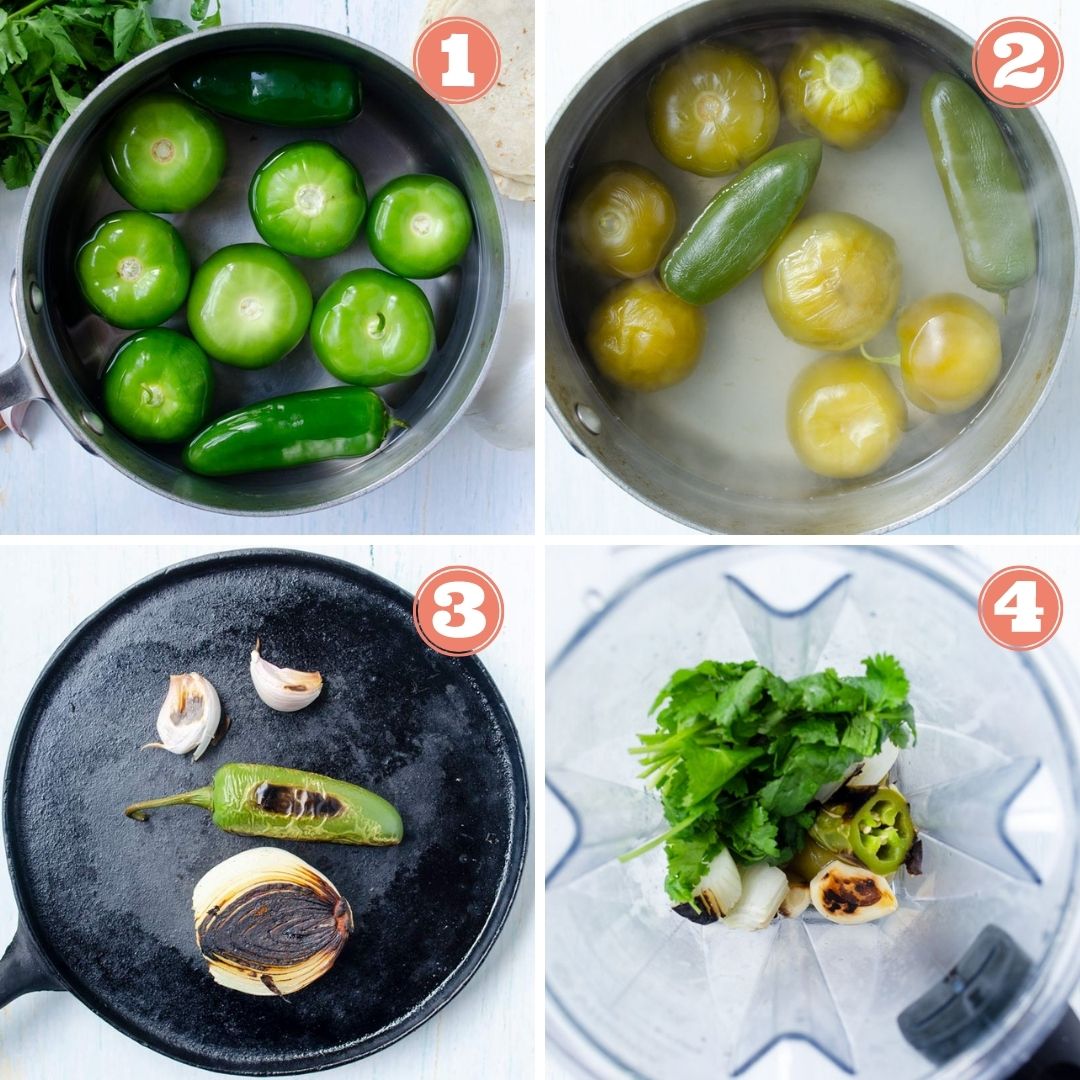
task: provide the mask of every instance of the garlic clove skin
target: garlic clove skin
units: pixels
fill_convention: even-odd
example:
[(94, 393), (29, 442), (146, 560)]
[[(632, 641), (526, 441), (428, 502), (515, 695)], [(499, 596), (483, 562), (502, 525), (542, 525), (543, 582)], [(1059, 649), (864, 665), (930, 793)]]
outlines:
[(219, 696), (210, 681), (198, 673), (191, 673), (170, 676), (169, 689), (159, 712), (156, 726), (160, 742), (145, 745), (165, 749), (180, 756), (194, 750), (194, 761), (200, 758), (216, 734), (221, 720), (221, 708)]
[(230, 989), (256, 996), (283, 996), (299, 991), (329, 971), (354, 928), (352, 909), (325, 875), (296, 856), (280, 848), (262, 847), (244, 851), (212, 867), (195, 886), (192, 899), (197, 944), (215, 981)]
[(260, 654), (260, 643), (258, 639), (251, 654), (250, 671), (253, 684), (261, 700), (270, 707), (278, 711), (287, 712), (297, 711), (312, 703), (321, 693), (323, 682), (320, 672), (304, 672), (289, 668), (280, 668), (266, 661)]

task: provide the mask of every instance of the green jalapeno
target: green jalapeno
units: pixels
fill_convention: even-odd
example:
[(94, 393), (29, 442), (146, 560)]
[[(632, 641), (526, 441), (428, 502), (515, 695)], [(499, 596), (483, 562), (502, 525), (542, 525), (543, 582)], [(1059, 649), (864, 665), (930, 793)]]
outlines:
[(882, 787), (854, 814), (851, 829), (851, 842), (855, 856), (869, 869), (881, 875), (897, 871), (903, 863), (915, 839), (915, 831), (906, 799), (894, 789)]
[(855, 807), (841, 803), (822, 809), (809, 832), (809, 840), (822, 849), (842, 858), (853, 859), (878, 874), (890, 874), (901, 867), (915, 839), (915, 829), (906, 800), (898, 791), (888, 787), (880, 787)]
[(211, 812), (214, 823), (224, 831), (236, 834), (297, 841), (317, 841), (356, 845), (386, 846), (400, 844), (404, 830), (397, 809), (383, 798), (359, 786), (319, 774), (275, 766), (232, 763), (219, 767), (210, 785), (187, 792), (132, 804), (125, 809), (125, 816), (145, 821), (147, 809), (182, 804), (198, 806)]

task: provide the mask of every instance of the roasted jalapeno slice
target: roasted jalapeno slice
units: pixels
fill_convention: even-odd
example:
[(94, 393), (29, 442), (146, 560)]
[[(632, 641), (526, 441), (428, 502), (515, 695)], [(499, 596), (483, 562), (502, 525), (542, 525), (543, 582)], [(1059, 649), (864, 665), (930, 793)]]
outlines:
[(906, 799), (891, 787), (880, 787), (855, 809), (842, 804), (824, 808), (819, 814), (809, 833), (809, 840), (822, 849), (849, 860), (855, 859), (871, 871), (884, 875), (895, 872), (902, 866), (915, 840), (915, 830)]

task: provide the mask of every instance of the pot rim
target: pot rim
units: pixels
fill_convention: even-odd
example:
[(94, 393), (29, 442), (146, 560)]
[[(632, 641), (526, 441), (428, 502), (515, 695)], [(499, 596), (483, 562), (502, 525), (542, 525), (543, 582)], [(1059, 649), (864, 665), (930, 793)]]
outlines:
[(341, 505), (377, 489), (408, 470), (440, 442), (469, 407), (489, 369), (499, 341), (509, 299), (510, 261), (505, 211), (488, 163), (467, 127), (452, 109), (432, 98), (465, 141), (479, 166), (494, 203), (503, 258), (498, 310), (491, 339), (477, 373), (458, 406), (431, 438), (395, 469), (358, 490), (310, 505), (270, 510), (253, 508), (235, 509), (198, 502), (161, 487), (98, 450), (67, 410), (58, 404), (53, 385), (38, 358), (30, 330), (29, 301), (23, 273), (29, 219), (52, 160), (63, 145), (73, 119), (96, 107), (99, 97), (120, 78), (129, 78), (134, 68), (152, 65), (159, 57), (194, 40), (202, 42), (257, 31), (299, 33), (340, 42), (365, 53), (396, 70), (398, 74), (416, 82), (412, 73), (401, 61), (351, 36), (313, 26), (280, 22), (247, 22), (195, 31), (156, 45), (110, 73), (78, 106), (51, 141), (36, 170), (20, 216), (12, 295), (17, 331), (25, 347), (25, 356), (45, 393), (44, 400), (78, 443), (128, 478), (153, 493), (195, 510), (237, 517), (271, 518), (313, 513)]
[[(881, 534), (902, 528), (944, 507), (969, 490), (1001, 462), (1025, 434), (1046, 401), (1073, 339), (1080, 314), (1080, 251), (1074, 244), (1073, 261), (1077, 271), (1067, 319), (1056, 355), (1038, 394), (1024, 418), (1006, 441), (963, 481), (934, 502), (920, 509), (892, 516), (863, 530), (862, 535)], [(571, 448), (581, 454), (622, 490), (644, 505), (683, 526), (708, 535), (738, 535), (734, 533), (720, 533), (658, 503), (653, 497), (637, 490), (591, 447), (588, 439), (582, 439), (569, 418), (560, 407), (552, 388), (550, 376), (545, 381), (545, 409)], [(678, 19), (693, 10), (714, 6), (718, 0), (687, 0), (646, 23), (606, 52), (577, 82), (561, 103), (545, 130), (545, 146), (549, 143), (572, 105), (579, 99), (589, 83), (631, 43), (651, 32), (660, 25)], [(1062, 183), (1073, 239), (1080, 238), (1080, 219), (1077, 208), (1077, 196), (1060, 150), (1036, 106), (1026, 110), (1049, 152)], [(879, 0), (883, 6), (905, 9), (942, 26), (973, 48), (974, 40), (947, 19), (908, 0)], [(803, 523), (800, 531), (770, 530), (775, 534), (810, 535), (823, 532), (811, 520)], [(553, 297), (558, 291), (552, 288), (547, 291), (546, 314), (550, 315), (556, 308)], [(545, 212), (553, 210), (550, 203), (553, 186), (548, 175)], [(546, 269), (545, 286), (553, 285), (553, 263)], [(546, 216), (545, 240), (552, 223)]]

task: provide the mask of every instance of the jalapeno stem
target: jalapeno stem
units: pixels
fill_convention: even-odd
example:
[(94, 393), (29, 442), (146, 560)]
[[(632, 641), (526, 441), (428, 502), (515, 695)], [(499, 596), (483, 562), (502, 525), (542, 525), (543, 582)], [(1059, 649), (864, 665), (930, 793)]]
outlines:
[(124, 812), (125, 816), (144, 822), (148, 816), (144, 812), (149, 809), (173, 805), (185, 804), (198, 806), (211, 812), (213, 811), (213, 787), (209, 785), (204, 787), (178, 794), (136, 803), (125, 808)]

